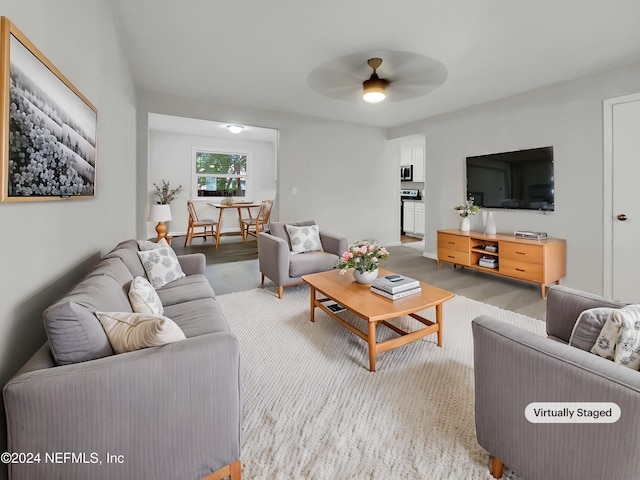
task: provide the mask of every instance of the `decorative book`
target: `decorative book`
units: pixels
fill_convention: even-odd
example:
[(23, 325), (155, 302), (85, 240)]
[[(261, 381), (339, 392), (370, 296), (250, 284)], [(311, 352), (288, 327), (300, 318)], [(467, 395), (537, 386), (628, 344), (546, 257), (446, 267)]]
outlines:
[(395, 300), (416, 294), (421, 293), (421, 288), (420, 286), (407, 290), (402, 291), (398, 293), (390, 293), (386, 291), (379, 289), (372, 285), (371, 290), (372, 292), (393, 300)]
[(372, 285), (373, 287), (391, 294), (395, 294), (420, 287), (420, 282), (417, 280), (409, 277), (399, 276), (401, 280), (392, 281), (385, 277), (379, 277), (375, 279)]

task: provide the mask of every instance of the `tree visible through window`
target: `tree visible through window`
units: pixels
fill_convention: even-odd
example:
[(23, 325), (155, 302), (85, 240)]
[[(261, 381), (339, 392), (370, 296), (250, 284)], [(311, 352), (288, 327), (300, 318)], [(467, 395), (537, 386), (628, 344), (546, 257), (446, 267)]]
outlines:
[(242, 197), (246, 196), (247, 170), (247, 154), (225, 153), (219, 153), (200, 151), (196, 151), (195, 156), (195, 173), (197, 196), (202, 197), (214, 196), (221, 197), (229, 196)]

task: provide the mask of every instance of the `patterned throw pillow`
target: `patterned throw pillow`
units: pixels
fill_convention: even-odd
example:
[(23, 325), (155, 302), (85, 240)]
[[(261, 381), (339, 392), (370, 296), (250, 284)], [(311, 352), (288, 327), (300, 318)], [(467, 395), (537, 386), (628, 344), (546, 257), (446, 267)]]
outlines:
[(165, 238), (162, 238), (160, 241), (156, 242), (145, 240), (138, 240), (139, 249), (142, 251), (147, 251), (157, 249), (164, 247), (169, 247), (169, 245)]
[(132, 308), (133, 312), (140, 313), (158, 314), (162, 315), (164, 312), (163, 306), (161, 300), (156, 291), (146, 278), (138, 276), (131, 283), (129, 290), (128, 295)]
[(317, 251), (324, 251), (320, 240), (319, 229), (318, 225), (301, 226), (285, 225), (290, 239), (291, 247), (291, 251), (293, 254)]
[(592, 349), (591, 352), (625, 366), (634, 370), (640, 370), (640, 305), (636, 304), (627, 306), (617, 310), (612, 311)]
[(115, 353), (122, 353), (150, 347), (163, 345), (186, 339), (185, 335), (178, 325), (170, 319), (161, 315), (139, 313), (117, 312), (95, 312), (105, 331)]
[(178, 279), (186, 276), (182, 270), (178, 260), (172, 248), (168, 247), (162, 247), (154, 250), (137, 252), (141, 260), (148, 278), (151, 284), (156, 290), (169, 283)]
[(611, 313), (615, 309), (608, 307), (599, 307), (586, 310), (581, 313), (573, 328), (569, 341), (569, 345), (579, 348), (586, 351), (591, 351)]

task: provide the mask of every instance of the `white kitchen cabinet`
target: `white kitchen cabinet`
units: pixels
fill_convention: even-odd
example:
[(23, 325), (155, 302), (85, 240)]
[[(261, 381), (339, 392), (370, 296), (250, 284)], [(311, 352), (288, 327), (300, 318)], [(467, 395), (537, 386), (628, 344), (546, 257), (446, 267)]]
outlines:
[(406, 146), (401, 148), (401, 165), (413, 165), (413, 182), (425, 182), (424, 157), (424, 147), (420, 146)]
[(424, 147), (411, 147), (411, 157), (413, 168), (413, 182), (425, 182), (425, 168)]
[(408, 201), (409, 202), (404, 202), (403, 207), (403, 226), (405, 232), (415, 232), (415, 203)]
[(409, 235), (414, 234), (424, 235), (425, 231), (425, 206), (424, 202), (405, 201), (403, 204), (403, 228), (405, 233)]
[(415, 233), (423, 235), (425, 234), (425, 203), (415, 203)]

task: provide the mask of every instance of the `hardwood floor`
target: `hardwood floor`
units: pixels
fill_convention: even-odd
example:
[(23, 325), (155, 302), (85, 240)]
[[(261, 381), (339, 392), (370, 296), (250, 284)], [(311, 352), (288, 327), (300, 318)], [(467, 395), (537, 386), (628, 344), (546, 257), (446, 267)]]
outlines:
[[(386, 269), (415, 278), (421, 281), (469, 298), (539, 319), (544, 321), (546, 304), (540, 293), (539, 285), (521, 282), (468, 269), (456, 268), (444, 262), (439, 269), (437, 262), (422, 255), (422, 242), (418, 241), (390, 247), (390, 258), (382, 264)], [(223, 294), (260, 287), (261, 276), (258, 265), (256, 241), (252, 239), (245, 244), (239, 238), (225, 237), (217, 250), (211, 240), (194, 239), (192, 247), (184, 247), (184, 237), (174, 237), (172, 245), (177, 254), (200, 252), (205, 254), (207, 263), (207, 276), (217, 294)], [(274, 286), (272, 282), (267, 279), (264, 286)], [(288, 288), (307, 288), (306, 284)]]

